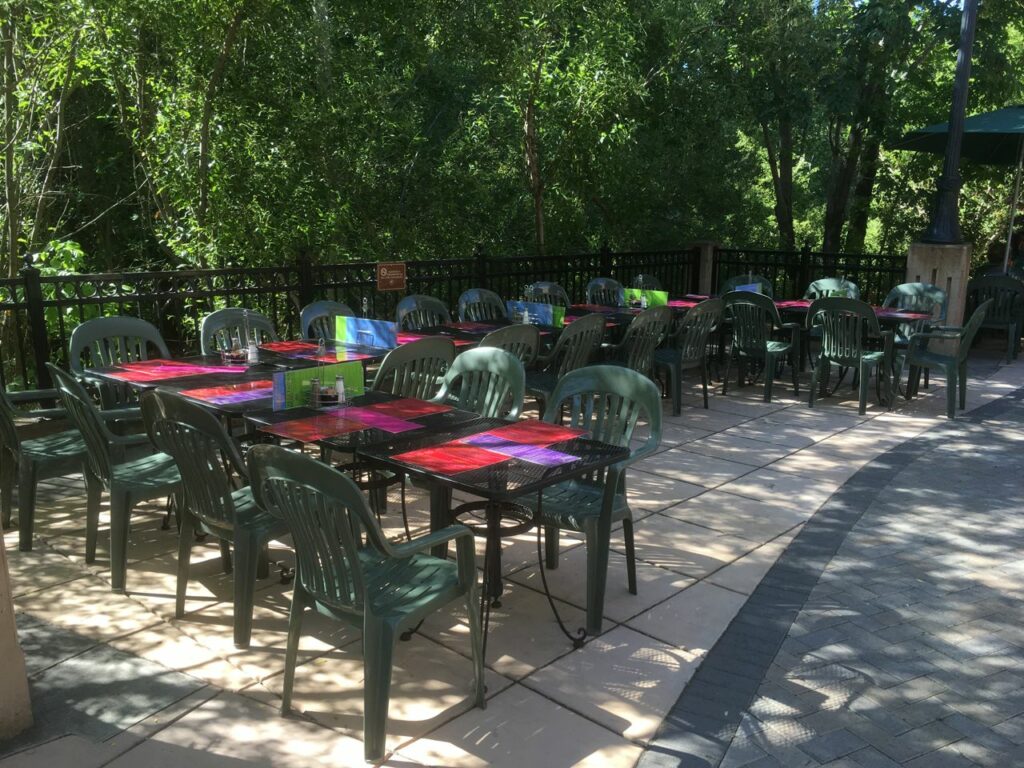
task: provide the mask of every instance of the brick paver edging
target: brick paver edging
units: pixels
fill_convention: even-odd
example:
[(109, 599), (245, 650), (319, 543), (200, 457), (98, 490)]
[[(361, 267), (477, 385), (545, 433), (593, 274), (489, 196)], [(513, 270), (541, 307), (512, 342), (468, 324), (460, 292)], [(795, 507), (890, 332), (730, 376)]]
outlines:
[[(638, 762), (636, 768), (717, 768), (723, 759), (772, 662), (814, 587), (852, 528), (899, 472), (947, 438), (957, 427), (958, 421), (945, 423), (886, 452), (863, 467), (827, 500), (788, 546), (706, 656)], [(1024, 387), (959, 418), (972, 422), (996, 417), (1024, 398)]]

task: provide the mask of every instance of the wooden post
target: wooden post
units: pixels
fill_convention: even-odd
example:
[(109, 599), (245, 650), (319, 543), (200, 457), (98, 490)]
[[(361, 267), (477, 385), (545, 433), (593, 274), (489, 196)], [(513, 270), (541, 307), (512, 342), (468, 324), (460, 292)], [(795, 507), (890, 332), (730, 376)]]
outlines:
[(33, 725), (33, 721), (24, 656), (17, 639), (13, 608), (12, 593), (4, 539), (0, 536), (0, 657), (3, 661), (0, 665), (0, 741), (12, 738)]

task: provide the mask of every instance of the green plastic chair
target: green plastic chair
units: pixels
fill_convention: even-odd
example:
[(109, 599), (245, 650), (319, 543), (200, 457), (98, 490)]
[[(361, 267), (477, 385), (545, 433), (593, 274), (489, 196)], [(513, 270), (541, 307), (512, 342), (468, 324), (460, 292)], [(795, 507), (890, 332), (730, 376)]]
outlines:
[[(587, 430), (592, 439), (628, 448), (638, 420), (644, 418), (649, 426), (649, 435), (641, 446), (632, 450), (628, 458), (606, 469), (580, 479), (560, 482), (541, 491), (541, 511), (545, 537), (546, 565), (549, 569), (557, 568), (559, 552), (559, 530), (566, 529), (585, 533), (587, 552), (587, 632), (597, 635), (601, 630), (612, 524), (621, 520), (626, 553), (628, 590), (636, 595), (635, 557), (632, 514), (626, 492), (626, 468), (658, 450), (662, 435), (662, 416), (659, 391), (652, 381), (635, 371), (618, 366), (590, 366), (569, 373), (560, 380), (544, 413), (543, 420)], [(536, 511), (538, 502), (536, 493), (517, 498), (516, 502)]]
[[(72, 332), (69, 344), (69, 371), (80, 379), (88, 375), (88, 368), (113, 366), (123, 363), (149, 359), (152, 350), (157, 358), (170, 358), (170, 353), (166, 343), (157, 328), (148, 322), (138, 318), (117, 316), (91, 319), (78, 325)], [(97, 385), (100, 397), (101, 407), (108, 410), (118, 408), (125, 409), (125, 419), (140, 419), (135, 391), (126, 385), (104, 382)]]
[[(798, 323), (782, 323), (777, 308), (771, 298), (765, 294), (745, 291), (732, 291), (723, 297), (725, 314), (732, 322), (732, 342), (723, 380), (723, 395), (727, 394), (729, 369), (733, 359), (737, 360), (741, 384), (745, 375), (745, 362), (751, 359), (764, 365), (764, 401), (770, 403), (773, 389), (773, 383), (778, 362), (788, 356), (790, 360), (794, 393), (799, 396), (798, 374), (800, 327)], [(782, 341), (772, 338), (773, 334), (789, 330), (790, 341)]]
[(499, 319), (503, 320), (507, 319), (507, 312), (506, 305), (498, 294), (490, 290), (479, 288), (472, 288), (462, 293), (458, 300), (458, 315), (461, 322), (475, 322)]
[(773, 284), (769, 279), (761, 275), (747, 273), (749, 274), (738, 275), (728, 279), (723, 282), (721, 287), (720, 294), (724, 295), (730, 292), (734, 292), (737, 286), (746, 285), (758, 284), (759, 288), (758, 293), (770, 298), (773, 297)]
[[(932, 319), (898, 323), (895, 327), (894, 343), (897, 350), (903, 350), (907, 348), (910, 336), (916, 333), (928, 331), (933, 324), (942, 325), (946, 320), (948, 305), (948, 298), (945, 291), (932, 284), (916, 282), (897, 285), (889, 291), (882, 303), (882, 308), (891, 308), (931, 314)], [(929, 382), (929, 372), (925, 369), (924, 385), (927, 389)]]
[(409, 295), (399, 301), (396, 307), (396, 322), (400, 329), (410, 331), (417, 331), (424, 328), (435, 327), (451, 323), (451, 317), (448, 309), (443, 302), (434, 297), (422, 295)]
[[(875, 369), (881, 391), (883, 381), (889, 382), (885, 396), (888, 408), (892, 409), (894, 400), (891, 373), (893, 358), (893, 331), (880, 329), (876, 315), (871, 306), (859, 300), (839, 297), (826, 297), (814, 301), (809, 308), (806, 321), (808, 329), (816, 326), (821, 328), (821, 341), (818, 359), (813, 371), (808, 406), (813, 408), (821, 384), (824, 391), (832, 364), (855, 370), (859, 379), (859, 414), (865, 414), (868, 386), (871, 370)], [(868, 339), (881, 339), (883, 347), (881, 351), (868, 349)]]
[[(13, 494), (16, 481), (18, 486), (19, 523), (23, 529), (18, 546), (24, 552), (32, 549), (32, 523), (34, 515), (37, 482), (81, 470), (86, 457), (85, 443), (77, 429), (62, 430), (27, 439), (21, 439), (16, 422), (18, 418), (35, 417), (39, 412), (17, 410), (5, 391), (0, 390), (0, 521), (3, 529), (10, 528), (13, 518)], [(38, 390), (31, 394), (40, 400), (58, 396), (55, 390)], [(56, 415), (53, 408), (42, 413)]]
[(180, 520), (175, 617), (183, 617), (190, 567), (191, 552), (196, 533), (210, 535), (234, 545), (234, 645), (240, 649), (250, 645), (255, 584), (261, 562), (266, 572), (266, 549), (268, 541), (288, 534), (288, 528), (282, 521), (256, 507), (250, 486), (234, 489), (229, 472), (246, 481), (247, 471), (238, 444), (210, 411), (172, 392), (157, 389), (143, 393), (141, 406), (148, 433), (157, 448), (173, 458), (182, 479), (184, 510)]
[(822, 278), (809, 284), (802, 298), (814, 301), (820, 298), (835, 296), (860, 300), (860, 289), (856, 284), (843, 278)]
[(513, 354), (527, 367), (533, 364), (539, 352), (541, 344), (539, 328), (531, 324), (515, 324), (500, 328), (487, 334), (480, 342), (479, 347), (497, 347)]
[(442, 337), (427, 337), (396, 347), (383, 359), (371, 386), (371, 391), (381, 391), (404, 397), (428, 399), (436, 395), (441, 380), (455, 359), (455, 345), (450, 339)]
[(975, 278), (969, 281), (966, 289), (967, 299), (967, 313), (971, 313), (985, 302), (992, 301), (984, 317), (982, 328), (1005, 330), (1007, 334), (1007, 362), (1017, 358), (1024, 326), (1024, 283), (1012, 277), (1004, 276), (986, 276)]
[(80, 431), (87, 449), (86, 478), (88, 491), (87, 510), (87, 562), (94, 560), (101, 489), (106, 488), (110, 497), (110, 536), (111, 586), (113, 591), (125, 593), (129, 531), (131, 510), (140, 502), (178, 494), (181, 487), (181, 479), (174, 461), (168, 454), (157, 453), (133, 459), (125, 458), (125, 447), (138, 444), (137, 440), (113, 434), (107, 427), (99, 411), (72, 375), (49, 363), (48, 367), (70, 420)]
[(620, 307), (625, 306), (625, 297), (623, 285), (612, 278), (595, 278), (589, 282), (586, 288), (586, 303), (612, 307)]
[(701, 302), (687, 312), (668, 346), (655, 350), (654, 359), (655, 371), (665, 370), (668, 376), (673, 406), (673, 416), (681, 415), (682, 389), (682, 372), (699, 367), (702, 377), (704, 407), (709, 408), (708, 391), (709, 374), (707, 351), (708, 340), (711, 333), (720, 323), (724, 309), (724, 301), (720, 299), (709, 299)]
[(531, 284), (526, 287), (525, 296), (526, 300), (532, 302), (556, 305), (567, 307), (571, 306), (571, 301), (567, 293), (562, 286), (557, 283), (548, 281), (539, 281)]
[[(297, 561), (286, 652), (281, 712), (289, 713), (304, 614), (307, 608), (361, 630), (364, 661), (364, 758), (373, 762), (384, 756), (394, 645), (400, 635), (446, 604), (461, 599), (466, 607), (470, 630), (476, 706), (485, 708), (484, 672), (473, 537), (465, 526), (453, 525), (402, 544), (391, 544), (383, 535), (360, 492), (347, 476), (307, 456), (274, 445), (254, 445), (247, 457), (255, 501), (261, 509), (284, 520), (291, 531)], [(423, 553), (454, 540), (456, 547), (455, 563)], [(366, 545), (360, 540), (365, 531)]]
[(536, 398), (543, 409), (543, 404), (554, 390), (561, 377), (570, 372), (587, 365), (599, 350), (605, 329), (605, 319), (602, 314), (592, 313), (576, 319), (563, 329), (550, 354), (538, 357), (535, 363), (537, 370), (528, 371), (526, 377), (526, 392)]
[(306, 305), (300, 312), (300, 326), (304, 338), (316, 340), (321, 339), (330, 340), (336, 338), (336, 317), (352, 317), (356, 315), (349, 306), (341, 302), (329, 300), (318, 300)]
[(622, 365), (649, 377), (653, 374), (655, 350), (668, 334), (672, 324), (673, 311), (668, 306), (657, 306), (646, 309), (635, 316), (628, 327), (621, 341), (617, 344), (607, 348), (606, 356), (609, 361)]
[[(986, 316), (996, 302), (990, 298), (977, 307), (964, 327), (942, 327), (912, 335), (908, 349), (907, 362), (910, 366), (906, 397), (909, 399), (917, 394), (921, 371), (936, 367), (944, 372), (947, 384), (947, 418), (955, 419), (955, 407), (959, 390), (959, 406), (962, 411), (966, 405), (967, 373), (967, 357), (978, 331), (985, 326)], [(957, 350), (955, 354), (942, 354), (928, 349), (928, 342), (933, 339), (957, 340)]]
[(250, 336), (255, 339), (257, 344), (279, 340), (273, 321), (261, 313), (243, 308), (231, 307), (214, 311), (203, 318), (200, 325), (200, 344), (202, 355), (216, 355), (223, 351), (229, 351), (234, 348), (246, 348), (247, 342), (245, 328), (248, 321)]
[(481, 416), (514, 420), (518, 418), (522, 410), (525, 391), (525, 372), (521, 362), (515, 355), (500, 349), (483, 347), (465, 351), (458, 355), (444, 377), (441, 388), (434, 401), (449, 404), (463, 410), (474, 412)]

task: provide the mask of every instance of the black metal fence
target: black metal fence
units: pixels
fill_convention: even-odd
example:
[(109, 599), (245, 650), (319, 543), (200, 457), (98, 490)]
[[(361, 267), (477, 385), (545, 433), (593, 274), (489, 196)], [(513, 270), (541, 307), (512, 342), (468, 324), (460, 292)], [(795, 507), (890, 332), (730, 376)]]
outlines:
[(843, 277), (858, 286), (863, 300), (873, 304), (880, 304), (892, 287), (905, 282), (906, 255), (822, 253), (805, 247), (799, 251), (786, 251), (751, 249), (716, 249), (712, 263), (712, 290), (716, 291), (729, 278), (747, 275), (760, 275), (772, 282), (775, 297), (800, 298), (812, 281), (827, 277)]
[[(199, 322), (204, 315), (223, 306), (244, 305), (269, 316), (283, 337), (298, 335), (298, 309), (313, 300), (327, 298), (345, 302), (361, 315), (391, 320), (402, 293), (376, 291), (376, 265), (372, 262), (326, 263), (330, 258), (303, 253), (293, 264), (275, 267), (98, 274), (43, 275), (33, 266), (24, 267), (16, 278), (0, 279), (0, 384), (22, 387), (49, 385), (43, 362), (51, 360), (64, 365), (70, 334), (79, 322), (103, 315), (122, 314), (145, 318), (160, 330), (174, 354), (197, 351)], [(596, 253), (552, 256), (493, 257), (479, 250), (470, 258), (408, 262), (408, 292), (433, 295), (454, 308), (460, 293), (471, 287), (488, 287), (507, 299), (520, 296), (525, 285), (542, 279), (560, 283), (574, 300), (584, 300), (586, 284), (597, 276), (612, 277), (629, 286), (638, 274), (653, 275), (674, 296), (699, 290), (701, 257), (699, 248), (618, 253), (606, 248)], [(777, 297), (798, 297), (812, 280), (828, 276), (843, 276), (859, 285), (864, 300), (879, 304), (890, 288), (904, 280), (905, 256), (826, 254), (805, 249), (797, 252), (716, 248), (710, 261), (712, 292), (728, 278), (749, 273), (760, 274), (771, 280)]]

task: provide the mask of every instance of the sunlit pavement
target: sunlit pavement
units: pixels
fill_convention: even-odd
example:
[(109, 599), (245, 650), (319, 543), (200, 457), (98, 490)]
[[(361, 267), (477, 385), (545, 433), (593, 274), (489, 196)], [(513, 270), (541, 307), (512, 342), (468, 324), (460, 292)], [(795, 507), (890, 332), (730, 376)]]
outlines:
[[(540, 587), (534, 534), (507, 542), (503, 561), (509, 588), (490, 625), (486, 710), (469, 707), (471, 676), (465, 617), (455, 611), (436, 615), (396, 651), (386, 765), (634, 766), (708, 654), (801, 528), (857, 471), (889, 450), (947, 423), (941, 378), (912, 403), (901, 399), (891, 414), (874, 402), (862, 418), (848, 384), (810, 410), (806, 405), (806, 376), (798, 400), (784, 377), (776, 383), (774, 402), (763, 403), (760, 384), (713, 394), (707, 411), (693, 388), (680, 417), (672, 417), (667, 400), (663, 449), (630, 472), (628, 486), (636, 520), (639, 595), (627, 593), (621, 533), (614, 530), (603, 634), (575, 652), (555, 623)], [(273, 574), (258, 585), (252, 648), (238, 651), (231, 642), (231, 578), (223, 573), (215, 544), (196, 545), (186, 615), (173, 620), (177, 534), (161, 529), (163, 506), (147, 505), (134, 517), (126, 597), (111, 594), (103, 532), (96, 564), (84, 564), (84, 495), (80, 477), (45, 482), (40, 492), (35, 552), (18, 553), (16, 532), (5, 533), (20, 631), (32, 680), (37, 727), (0, 750), (6, 766), (104, 766), (362, 765), (360, 635), (325, 620), (310, 620), (301, 646), (292, 717), (278, 715), (290, 593)], [(1012, 717), (968, 711), (976, 694), (985, 706), (1014, 682), (1005, 666), (990, 666), (989, 656), (1020, 662), (1011, 620), (1024, 585), (1024, 568), (1012, 567), (1022, 532), (1010, 509), (1021, 500), (998, 483), (1021, 474), (1017, 407), (994, 425), (958, 419), (952, 438), (892, 477), (892, 491), (865, 512), (803, 607), (738, 731), (717, 746), (721, 765), (898, 765), (942, 750), (943, 765), (983, 764), (987, 753), (966, 750), (968, 738), (985, 745), (988, 734), (936, 707), (925, 721), (916, 704), (955, 692), (962, 699), (955, 712), (995, 731)], [(585, 551), (581, 539), (563, 534), (561, 562), (547, 577), (567, 626), (581, 626), (585, 601)], [(1024, 387), (1024, 364), (1004, 366), (984, 351), (972, 361), (969, 411)], [(860, 709), (857, 716), (881, 729), (870, 739), (836, 714), (877, 701), (875, 687), (892, 692), (877, 702), (880, 712), (898, 708), (906, 730), (891, 733)], [(959, 663), (947, 670), (915, 640), (898, 634), (922, 628), (947, 646), (931, 649)], [(670, 750), (650, 750), (644, 765), (686, 765)], [(411, 520), (422, 529), (427, 521), (423, 494), (411, 498)], [(875, 745), (884, 736), (892, 743), (924, 744), (893, 754)], [(877, 628), (869, 619), (900, 612), (901, 621)], [(891, 763), (857, 762), (872, 748)], [(400, 514), (387, 515), (388, 533), (400, 534)], [(1011, 745), (1022, 728), (1006, 724), (1002, 736)], [(1006, 613), (1003, 636), (992, 625), (998, 611)], [(858, 666), (873, 665), (891, 676), (879, 679)], [(1002, 494), (1002, 502), (985, 507), (985, 492)], [(992, 687), (972, 685), (974, 675), (991, 679)], [(892, 591), (870, 592), (879, 581), (893, 584)], [(950, 654), (973, 642), (971, 655)], [(902, 616), (901, 599), (917, 616)], [(286, 541), (274, 555), (287, 560)], [(893, 650), (911, 643), (906, 658)]]

